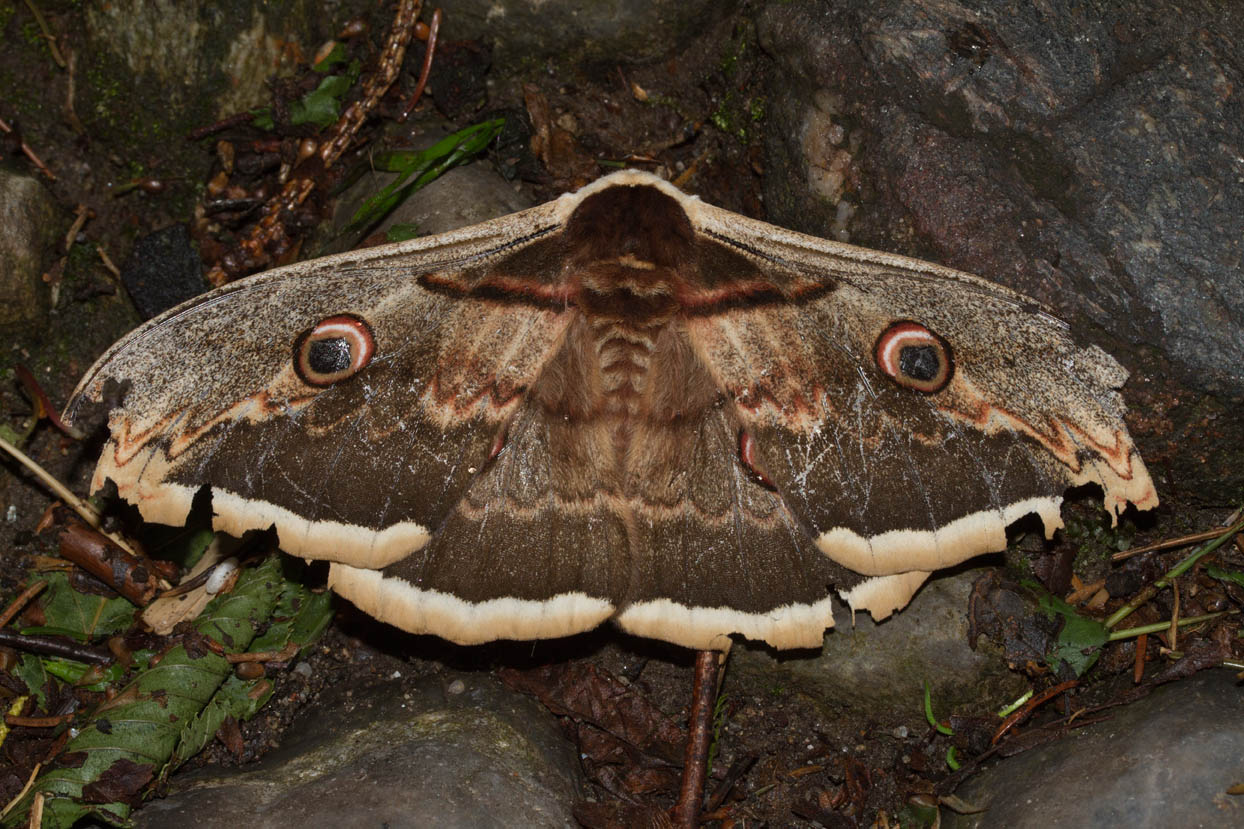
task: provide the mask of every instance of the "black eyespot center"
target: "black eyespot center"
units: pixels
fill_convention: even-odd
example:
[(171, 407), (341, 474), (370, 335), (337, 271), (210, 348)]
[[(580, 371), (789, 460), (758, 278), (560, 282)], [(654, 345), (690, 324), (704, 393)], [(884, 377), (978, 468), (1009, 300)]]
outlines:
[(350, 366), (352, 359), (350, 343), (343, 337), (333, 337), (310, 342), (307, 355), (307, 365), (315, 372), (319, 374), (335, 374), (345, 370)]
[(899, 367), (901, 372), (909, 378), (923, 382), (927, 382), (936, 378), (942, 365), (938, 349), (931, 345), (906, 345), (901, 348), (899, 358)]

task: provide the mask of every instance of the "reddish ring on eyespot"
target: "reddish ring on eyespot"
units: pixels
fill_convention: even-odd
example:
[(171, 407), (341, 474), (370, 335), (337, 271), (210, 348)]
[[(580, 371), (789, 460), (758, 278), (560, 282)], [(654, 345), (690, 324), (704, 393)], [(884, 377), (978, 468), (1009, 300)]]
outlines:
[(369, 325), (360, 317), (353, 314), (342, 314), (326, 318), (302, 333), (295, 342), (293, 353), (294, 368), (299, 377), (309, 385), (322, 388), (330, 386), (354, 376), (369, 364), (375, 352), (375, 340)]
[(887, 327), (877, 339), (874, 349), (874, 358), (880, 370), (898, 385), (926, 394), (936, 393), (946, 387), (955, 372), (951, 347), (943, 338), (922, 324), (909, 320), (900, 320)]
[(756, 448), (755, 440), (751, 433), (743, 429), (739, 430), (738, 440), (739, 458), (743, 465), (758, 483), (769, 490), (776, 491), (777, 487), (772, 481), (757, 465)]

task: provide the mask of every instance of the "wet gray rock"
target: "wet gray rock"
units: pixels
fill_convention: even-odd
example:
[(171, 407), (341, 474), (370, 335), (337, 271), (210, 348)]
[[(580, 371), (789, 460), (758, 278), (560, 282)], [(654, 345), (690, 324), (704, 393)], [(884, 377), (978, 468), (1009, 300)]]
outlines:
[[(216, 118), (269, 102), (266, 81), (275, 74), (287, 74), (294, 69), (298, 48), (310, 56), (332, 32), (322, 26), (331, 24), (317, 4), (301, 0), (260, 4), (249, 0), (231, 0), (221, 3), (150, 3), (143, 0), (120, 0), (86, 8), (87, 36), (96, 51), (95, 65), (111, 76), (122, 71), (109, 61), (121, 62), (130, 81), (124, 88), (124, 99), (113, 100), (109, 95), (93, 99), (97, 107), (106, 107), (109, 120), (126, 121), (157, 113), (162, 120), (185, 108), (198, 109), (205, 101), (216, 104)], [(153, 105), (148, 112), (142, 105), (149, 99)]]
[(598, 61), (609, 63), (646, 61), (661, 57), (733, 10), (736, 2), (712, 0), (505, 0), (456, 0), (442, 4), (445, 14), (444, 35), (448, 40), (467, 39), (493, 44), (497, 69), (504, 73), (541, 64), (548, 60), (567, 66)]
[(549, 713), (533, 701), (507, 690), (490, 676), (465, 675), (427, 678), (405, 686), (399, 680), (327, 695), (305, 712), (305, 719), (285, 744), (253, 765), (235, 769), (208, 768), (174, 779), (169, 797), (149, 803), (136, 813), (136, 826), (148, 829), (177, 829), (189, 825), (230, 829), (242, 825), (259, 829), (298, 826), (370, 827), (575, 827), (570, 811), (580, 787), (578, 760)]
[(1230, 671), (1211, 671), (1161, 688), (1135, 704), (1112, 710), (1111, 719), (1078, 729), (1058, 741), (1000, 761), (959, 788), (957, 794), (972, 804), (989, 806), (985, 812), (972, 816), (943, 816), (943, 825), (956, 829), (995, 827), (1034, 829), (1050, 827), (1223, 827), (1244, 825), (1244, 798), (1227, 794), (1227, 788), (1244, 782), (1244, 692)]
[(33, 327), (46, 317), (49, 306), (49, 286), (42, 281), (43, 270), (49, 263), (49, 257), (64, 230), (66, 224), (54, 200), (36, 179), (0, 168), (0, 261), (5, 264), (0, 270), (0, 327)]
[(1150, 2), (1140, 4), (984, 2), (961, 4), (904, 1), (825, 3), (769, 3), (757, 19), (760, 43), (781, 67), (771, 87), (767, 198), (773, 220), (823, 235), (849, 233), (857, 243), (918, 255), (988, 276), (1044, 301), (1079, 328), (1109, 332), (1108, 351), (1157, 343), (1180, 383), (1230, 399), (1244, 398), (1244, 245), (1238, 218), (1244, 210), (1244, 72), (1236, 45), (1244, 34), (1244, 9), (1229, 4)]
[(938, 711), (966, 711), (1017, 697), (1026, 686), (1022, 678), (1009, 670), (1000, 654), (983, 642), (977, 651), (968, 646), (968, 599), (973, 582), (982, 570), (974, 569), (935, 578), (924, 585), (907, 608), (878, 624), (865, 612), (856, 614), (853, 626), (850, 611), (837, 604), (834, 629), (827, 633), (821, 653), (776, 652), (745, 642), (734, 647), (726, 682), (742, 682), (760, 687), (780, 686), (795, 689), (833, 711), (845, 706), (860, 716), (887, 719), (897, 717), (915, 724), (923, 721), (923, 686), (927, 680)]

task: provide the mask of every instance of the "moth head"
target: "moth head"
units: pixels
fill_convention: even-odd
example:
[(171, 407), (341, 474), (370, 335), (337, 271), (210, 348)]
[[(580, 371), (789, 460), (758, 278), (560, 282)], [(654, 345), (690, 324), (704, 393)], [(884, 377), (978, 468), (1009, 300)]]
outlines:
[(941, 336), (922, 324), (909, 320), (902, 320), (890, 324), (877, 339), (874, 349), (874, 358), (880, 370), (899, 386), (927, 394), (939, 392), (949, 383), (954, 373), (954, 362), (950, 346)]
[(365, 320), (353, 314), (342, 314), (325, 318), (300, 334), (295, 343), (293, 351), (293, 364), (298, 377), (309, 385), (322, 388), (336, 384), (354, 376), (369, 364), (375, 352), (375, 341), (371, 330)]

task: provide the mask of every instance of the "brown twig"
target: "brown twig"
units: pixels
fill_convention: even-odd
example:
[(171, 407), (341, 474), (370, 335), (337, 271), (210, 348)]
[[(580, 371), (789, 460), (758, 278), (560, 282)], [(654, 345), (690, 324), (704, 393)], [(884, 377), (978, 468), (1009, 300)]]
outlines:
[(263, 217), (236, 245), (242, 255), (231, 264), (228, 257), (212, 267), (205, 276), (212, 285), (220, 286), (252, 269), (266, 266), (272, 261), (271, 250), (282, 248), (288, 236), (283, 222), (286, 215), (295, 211), (317, 187), (312, 175), (297, 172), (303, 165), (318, 161), (316, 172), (332, 166), (352, 143), (366, 119), (383, 97), (398, 75), (422, 5), (421, 0), (402, 0), (389, 33), (376, 71), (364, 81), (361, 98), (347, 106), (316, 154), (296, 167), (280, 192), (267, 203)]
[(297, 643), (291, 641), (278, 651), (269, 651), (229, 654), (225, 655), (226, 661), (231, 664), (254, 662), (287, 662), (297, 654), (299, 647)]
[(1019, 709), (1007, 717), (1000, 725), (991, 739), (991, 745), (995, 745), (1009, 730), (1032, 714), (1035, 709), (1050, 699), (1078, 685), (1078, 680), (1070, 680), (1051, 687), (1033, 697)]
[(139, 606), (147, 606), (161, 588), (161, 579), (149, 562), (126, 551), (104, 535), (81, 524), (71, 523), (60, 535), (60, 554), (105, 583), (131, 602)]
[(98, 254), (105, 267), (115, 279), (120, 280), (121, 276), (120, 270), (113, 262), (103, 247), (97, 244), (96, 249)]
[(76, 73), (77, 53), (67, 47), (66, 48), (68, 58), (67, 75), (66, 110), (66, 120), (74, 131), (80, 136), (86, 136), (87, 132), (76, 113), (74, 102), (76, 95)]
[(23, 635), (11, 630), (0, 629), (0, 644), (19, 650), (56, 656), (93, 664), (106, 664), (112, 661), (111, 655), (86, 646), (66, 637), (38, 635)]
[(712, 721), (721, 653), (712, 649), (696, 651), (692, 704), (689, 720), (689, 731), (684, 758), (684, 768), (679, 797), (671, 813), (674, 824), (682, 829), (695, 829), (704, 799), (704, 789), (707, 767), (707, 755), (712, 736)]
[(408, 103), (398, 118), (398, 122), (405, 122), (413, 111), (425, 88), (429, 78), (436, 46), (438, 33), (441, 20), (441, 9), (437, 8), (433, 13), (428, 29), (423, 66), (415, 89)]
[[(719, 808), (735, 785), (752, 767), (758, 760), (758, 755), (751, 755), (737, 759), (732, 763), (725, 776), (715, 788), (704, 808), (705, 812), (714, 812)], [(818, 767), (819, 771), (824, 767)]]
[(75, 210), (75, 218), (64, 238), (64, 247), (66, 252), (70, 251), (76, 240), (77, 236), (87, 221), (95, 217), (94, 211), (85, 204), (79, 204)]
[(256, 116), (251, 112), (241, 112), (204, 126), (195, 129), (186, 135), (187, 140), (195, 141), (209, 136), (234, 126), (251, 122)]
[(6, 626), (26, 605), (29, 601), (46, 587), (48, 582), (40, 580), (31, 584), (16, 597), (0, 615), (0, 628)]
[(1135, 644), (1135, 655), (1133, 671), (1133, 680), (1134, 684), (1140, 684), (1143, 678), (1147, 647), (1148, 633), (1142, 633), (1138, 635)]
[(15, 368), (16, 377), (35, 403), (35, 414), (37, 418), (45, 418), (58, 430), (75, 440), (81, 440), (85, 438), (85, 433), (81, 430), (64, 423), (41, 386), (31, 372), (23, 364), (17, 364)]
[(57, 39), (53, 33), (38, 9), (31, 0), (25, 0), (25, 4), (34, 17), (41, 32), (43, 37), (47, 42), (51, 56), (56, 64), (63, 69), (67, 68), (66, 62), (61, 54), (57, 44)]
[[(56, 181), (57, 177), (44, 163), (24, 139), (20, 141), (20, 147), (22, 151), (37, 169), (52, 181)], [(12, 127), (0, 118), (0, 130), (9, 133), (13, 132)]]
[(42, 768), (43, 763), (35, 763), (34, 767), (31, 772), (25, 784), (22, 788), (5, 806), (0, 812), (0, 819), (4, 818), (14, 807), (18, 803), (23, 799), (32, 786)]
[(73, 712), (59, 715), (43, 717), (32, 717), (7, 714), (3, 717), (6, 725), (20, 727), (45, 728), (54, 727), (73, 719), (75, 715)]
[(1226, 532), (1234, 522), (1234, 517), (1227, 525), (1219, 528), (1166, 540), (1116, 553), (1111, 556), (1112, 563), (1123, 560), (1145, 553), (1172, 548), (1214, 539)]
[(1066, 597), (1065, 601), (1069, 604), (1075, 605), (1091, 597), (1105, 585), (1105, 580), (1103, 579), (1087, 584), (1083, 584)]

